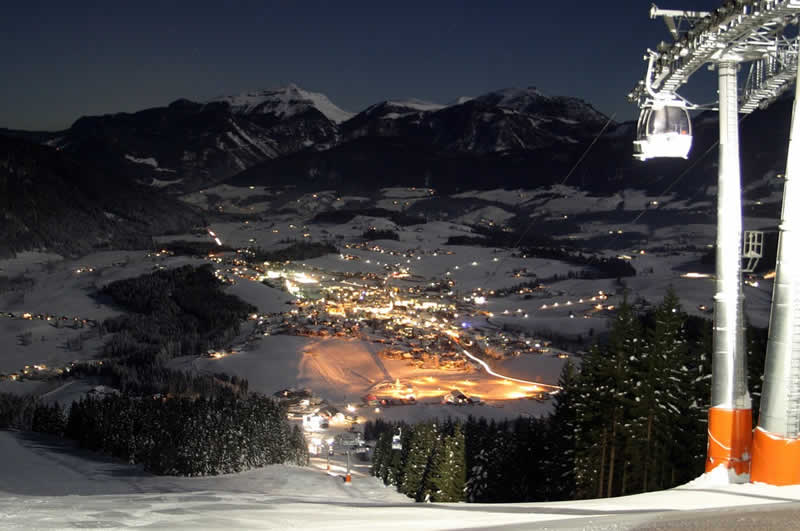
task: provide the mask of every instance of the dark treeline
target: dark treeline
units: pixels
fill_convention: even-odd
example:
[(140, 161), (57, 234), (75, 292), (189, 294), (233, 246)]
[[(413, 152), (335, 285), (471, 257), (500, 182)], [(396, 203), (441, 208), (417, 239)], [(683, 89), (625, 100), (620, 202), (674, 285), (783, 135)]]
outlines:
[(159, 249), (164, 249), (169, 251), (176, 255), (199, 256), (206, 256), (213, 253), (231, 252), (235, 249), (225, 245), (221, 246), (212, 241), (198, 241), (176, 240), (157, 245)]
[(321, 224), (342, 224), (347, 223), (357, 216), (375, 217), (386, 218), (398, 225), (405, 226), (420, 224), (425, 222), (425, 218), (421, 216), (412, 216), (402, 212), (398, 212), (376, 207), (363, 208), (332, 210), (317, 213), (310, 223)]
[(152, 473), (166, 475), (213, 475), (236, 472), (277, 463), (308, 464), (307, 447), (302, 433), (297, 426), (290, 428), (283, 405), (256, 393), (243, 398), (229, 396), (217, 398), (169, 398), (158, 396), (107, 395), (103, 397), (88, 397), (73, 403), (67, 414), (59, 404), (45, 404), (36, 397), (0, 393), (0, 429), (12, 429), (50, 434), (75, 440), (82, 447), (122, 459), (131, 464), (141, 464)]
[[(417, 500), (492, 502), (542, 501), (616, 496), (670, 488), (693, 479), (704, 471), (711, 374), (711, 322), (682, 312), (677, 298), (671, 290), (660, 305), (647, 313), (637, 314), (627, 302), (622, 304), (605, 343), (595, 344), (582, 360), (580, 370), (568, 362), (558, 383), (564, 389), (554, 396), (554, 409), (549, 417), (538, 419), (523, 418), (497, 423), (471, 419), (461, 423), (398, 425), (381, 422), (369, 424), (364, 435), (377, 440), (372, 473)], [(750, 328), (747, 335), (750, 360), (750, 387), (757, 412), (766, 337), (766, 331)], [(392, 450), (392, 437), (401, 432), (402, 450)], [(456, 472), (444, 476), (445, 468)], [(447, 468), (440, 463), (447, 457)]]
[(362, 237), (366, 240), (399, 240), (399, 235), (394, 231), (386, 229), (380, 230), (375, 228), (371, 228), (366, 231), (362, 233)]
[(339, 253), (338, 249), (335, 245), (325, 242), (313, 242), (295, 241), (286, 248), (270, 251), (259, 248), (250, 249), (253, 253), (253, 260), (260, 262), (280, 262), (298, 260), (307, 260), (333, 253)]
[(561, 247), (524, 247), (518, 254), (524, 257), (532, 257), (558, 260), (579, 265), (588, 266), (591, 270), (578, 272), (568, 272), (564, 278), (583, 278), (587, 279), (602, 278), (618, 278), (636, 276), (636, 270), (629, 261), (617, 258), (611, 258), (593, 255), (587, 255), (581, 252)]
[(529, 257), (558, 260), (568, 263), (590, 267), (590, 270), (575, 273), (571, 272), (564, 274), (563, 278), (557, 277), (550, 280), (559, 280), (569, 278), (617, 278), (635, 276), (636, 270), (629, 261), (616, 258), (603, 257), (590, 254), (585, 254), (579, 250), (563, 246), (561, 243), (546, 236), (525, 233), (521, 233), (525, 241), (521, 240), (519, 235), (514, 232), (507, 232), (497, 229), (489, 230), (472, 227), (483, 236), (450, 236), (445, 245), (467, 245), (514, 248), (520, 248), (516, 255), (522, 257)]
[[(500, 288), (495, 291), (495, 295), (497, 298), (516, 294), (521, 291), (526, 290), (536, 290), (540, 289), (543, 291), (543, 295), (550, 295), (549, 291), (544, 291), (544, 287), (541, 281), (537, 278), (536, 280), (522, 282), (505, 288)], [(528, 293), (523, 297), (526, 299), (534, 298), (532, 293)]]
[(221, 373), (209, 374), (198, 374), (175, 370), (158, 364), (134, 366), (115, 360), (106, 360), (102, 364), (92, 363), (80, 363), (73, 367), (67, 377), (87, 378), (98, 381), (132, 395), (145, 395), (162, 394), (168, 396), (207, 397), (246, 397), (249, 393), (249, 385), (246, 379)]
[(57, 403), (50, 405), (43, 403), (39, 398), (32, 395), (16, 395), (9, 393), (0, 393), (0, 429), (11, 429), (23, 431), (34, 431), (42, 433), (47, 433), (59, 436), (63, 436), (66, 423), (66, 419), (63, 408)]
[(271, 464), (288, 462), (304, 465), (308, 462), (307, 447), (302, 434), (296, 426), (292, 429), (286, 419), (286, 411), (280, 404), (264, 396), (252, 394), (245, 398), (228, 398), (205, 399), (137, 397), (111, 395), (100, 399), (88, 398), (71, 405), (64, 435), (77, 441), (83, 447), (118, 457), (132, 463), (142, 463), (147, 470), (156, 474), (196, 476), (238, 472)]
[(140, 334), (145, 341), (155, 335), (172, 336), (177, 332), (180, 338), (191, 346), (201, 343), (208, 344), (225, 342), (231, 332), (238, 333), (239, 323), (257, 309), (231, 295), (224, 293), (211, 265), (206, 264), (198, 267), (186, 266), (174, 269), (160, 271), (134, 278), (116, 281), (103, 288), (102, 292), (110, 296), (114, 302), (133, 314), (105, 321), (107, 329), (111, 333), (127, 330), (132, 334)]
[(48, 433), (76, 440), (80, 446), (143, 465), (155, 474), (197, 475), (231, 473), (269, 464), (286, 462), (308, 464), (307, 448), (301, 431), (290, 428), (285, 408), (270, 398), (248, 392), (247, 381), (227, 374), (195, 375), (168, 368), (165, 363), (175, 356), (202, 354), (207, 347), (220, 346), (238, 334), (240, 324), (255, 308), (223, 292), (210, 266), (187, 266), (111, 283), (102, 292), (130, 313), (104, 321), (99, 327), (100, 335), (113, 334), (103, 347), (105, 359), (73, 366), (69, 376), (104, 382), (121, 391), (100, 398), (90, 396), (71, 405), (68, 415), (58, 404), (46, 405), (36, 398), (0, 394), (0, 427)]
[(0, 294), (15, 291), (25, 291), (30, 289), (34, 284), (34, 280), (21, 274), (14, 277), (0, 276)]
[(102, 293), (111, 297), (113, 302), (129, 312), (102, 322), (102, 332), (113, 334), (103, 347), (104, 364), (80, 368), (85, 373), (110, 379), (109, 384), (128, 392), (145, 394), (164, 393), (215, 396), (227, 390), (242, 396), (248, 394), (246, 381), (222, 382), (217, 377), (184, 374), (164, 367), (168, 361), (179, 356), (204, 354), (208, 349), (220, 347), (230, 342), (240, 331), (241, 322), (258, 309), (222, 291), (222, 284), (214, 275), (210, 264), (198, 267), (186, 266), (114, 282), (103, 288)]
[[(465, 423), (448, 420), (442, 423), (426, 422), (413, 425), (387, 423), (368, 427), (374, 433), (379, 433), (373, 459), (372, 473), (387, 485), (395, 486), (397, 490), (418, 501), (451, 502), (463, 501), (478, 502), (519, 502), (535, 500), (557, 499), (561, 496), (551, 490), (559, 485), (546, 474), (552, 469), (551, 450), (547, 445), (550, 439), (547, 435), (548, 424), (546, 420), (528, 418), (496, 423), (470, 417)], [(402, 450), (392, 449), (392, 439), (399, 434)]]
[(290, 429), (284, 408), (267, 397), (248, 393), (247, 380), (222, 374), (191, 374), (167, 368), (166, 363), (177, 356), (204, 354), (207, 349), (227, 345), (240, 331), (240, 325), (256, 308), (224, 292), (210, 265), (186, 266), (110, 283), (102, 292), (129, 313), (104, 321), (103, 330), (114, 335), (104, 344), (105, 361), (76, 367), (74, 373), (98, 378), (121, 390), (122, 394), (98, 399), (88, 398), (72, 405), (64, 433), (84, 447), (144, 465), (147, 470), (157, 474), (200, 475), (238, 472), (249, 468), (287, 461), (306, 465), (307, 449), (301, 433)]

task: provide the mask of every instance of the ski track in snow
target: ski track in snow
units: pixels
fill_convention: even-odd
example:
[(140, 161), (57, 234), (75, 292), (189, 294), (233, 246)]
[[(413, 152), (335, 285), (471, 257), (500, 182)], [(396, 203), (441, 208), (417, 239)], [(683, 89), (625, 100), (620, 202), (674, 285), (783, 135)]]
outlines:
[(677, 519), (689, 523), (693, 517), (707, 518), (716, 513), (679, 513), (685, 511), (744, 507), (751, 515), (795, 508), (800, 496), (800, 486), (732, 485), (729, 474), (708, 473), (694, 482), (672, 490), (615, 498), (563, 502), (507, 504), (416, 504), (368, 475), (368, 465), (355, 462), (352, 483), (348, 485), (341, 480), (345, 470), (343, 461), (332, 461), (332, 472), (326, 472), (324, 459), (313, 459), (310, 467), (275, 465), (238, 474), (195, 478), (152, 476), (138, 467), (82, 450), (64, 441), (44, 436), (0, 431), (0, 452), (5, 459), (0, 490), (0, 526), (4, 529), (124, 528), (145, 527), (164, 529), (348, 529), (368, 527), (375, 529), (483, 529), (488, 528), (631, 529)]

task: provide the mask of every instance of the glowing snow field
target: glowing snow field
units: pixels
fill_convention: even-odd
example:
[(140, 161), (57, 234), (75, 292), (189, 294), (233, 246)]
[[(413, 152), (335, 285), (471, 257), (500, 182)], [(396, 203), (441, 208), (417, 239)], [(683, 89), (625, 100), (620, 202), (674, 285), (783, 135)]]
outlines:
[(343, 484), (341, 463), (334, 465), (329, 473), (320, 459), (307, 468), (277, 465), (233, 475), (197, 478), (153, 477), (139, 468), (88, 453), (57, 440), (9, 432), (0, 432), (0, 452), (4, 457), (3, 480), (0, 489), (0, 520), (4, 529), (127, 528), (184, 529), (348, 529), (367, 527), (377, 529), (481, 529), (505, 525), (523, 529), (556, 527), (560, 529), (627, 529), (652, 525), (661, 518), (677, 516), (675, 512), (746, 507), (754, 511), (774, 511), (786, 503), (800, 501), (800, 487), (774, 487), (763, 485), (731, 485), (729, 475), (712, 472), (685, 486), (666, 491), (616, 498), (569, 502), (510, 504), (416, 504), (366, 474), (365, 464), (355, 468), (351, 485)]

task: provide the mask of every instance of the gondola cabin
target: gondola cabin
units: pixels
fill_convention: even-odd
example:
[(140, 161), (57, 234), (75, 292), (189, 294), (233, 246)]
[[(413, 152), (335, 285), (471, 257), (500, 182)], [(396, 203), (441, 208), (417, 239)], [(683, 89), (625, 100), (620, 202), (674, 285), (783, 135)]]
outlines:
[(653, 158), (665, 157), (674, 158), (687, 158), (692, 144), (692, 134), (691, 123), (688, 112), (683, 102), (676, 100), (665, 102), (655, 102), (644, 107), (640, 114), (637, 127), (637, 136), (634, 142), (634, 157), (642, 161)]

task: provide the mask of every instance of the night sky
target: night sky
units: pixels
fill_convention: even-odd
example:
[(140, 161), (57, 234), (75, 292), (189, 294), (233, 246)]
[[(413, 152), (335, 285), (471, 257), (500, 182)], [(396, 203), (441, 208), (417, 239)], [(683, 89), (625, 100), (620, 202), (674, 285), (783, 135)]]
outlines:
[[(535, 86), (547, 94), (581, 97), (618, 121), (635, 118), (638, 110), (624, 98), (644, 72), (643, 52), (660, 41), (671, 39), (662, 21), (648, 19), (650, 0), (581, 1), (566, 0), (543, 2), (532, 0), (455, 2), (440, 0), (392, 2), (378, 0), (213, 2), (198, 0), (191, 2), (16, 2), (15, 6), (4, 5), (0, 19), (0, 128), (55, 130), (68, 127), (77, 117), (162, 106), (182, 97), (195, 101), (293, 82), (306, 89), (325, 93), (336, 105), (353, 112), (384, 99), (418, 98), (446, 104), (460, 96), (475, 96), (498, 88)], [(715, 100), (713, 76), (704, 71), (682, 94), (700, 103)], [(720, 0), (685, 0), (680, 4), (664, 1), (660, 7), (707, 10), (720, 6)]]

